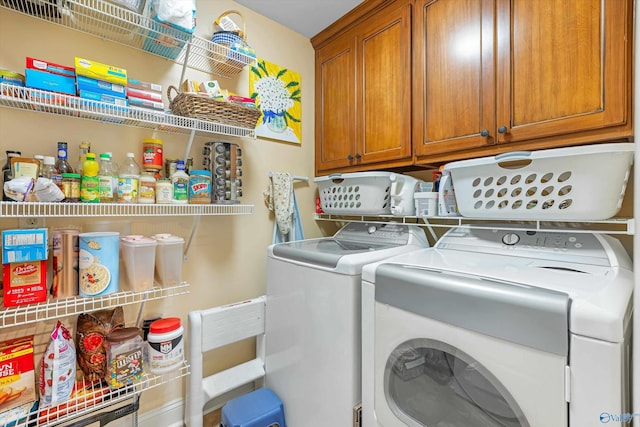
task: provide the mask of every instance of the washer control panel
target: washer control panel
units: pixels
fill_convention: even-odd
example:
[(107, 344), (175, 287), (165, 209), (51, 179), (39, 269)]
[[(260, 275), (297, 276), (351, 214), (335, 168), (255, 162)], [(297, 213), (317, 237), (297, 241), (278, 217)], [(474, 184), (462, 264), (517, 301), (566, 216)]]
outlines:
[(384, 223), (351, 222), (346, 225), (334, 235), (335, 239), (341, 241), (368, 242), (380, 245), (415, 245), (428, 246), (426, 236), (423, 229), (415, 225)]

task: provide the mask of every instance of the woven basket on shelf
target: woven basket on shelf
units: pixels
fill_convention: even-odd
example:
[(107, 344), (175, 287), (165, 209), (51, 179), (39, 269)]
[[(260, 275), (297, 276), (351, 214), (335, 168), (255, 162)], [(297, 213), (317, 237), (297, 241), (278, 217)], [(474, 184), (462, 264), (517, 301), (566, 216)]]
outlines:
[[(205, 95), (201, 95), (182, 93), (174, 86), (169, 86), (167, 93), (170, 104), (170, 109), (173, 114), (237, 127), (254, 129), (261, 114), (259, 109), (227, 101), (215, 99)], [(172, 90), (176, 92), (177, 96), (172, 99)]]
[[(246, 24), (243, 16), (239, 11), (233, 10), (229, 10), (222, 13), (214, 23), (214, 27), (221, 29), (213, 33), (211, 40), (213, 43), (212, 50), (214, 60), (232, 66), (242, 68), (251, 62), (252, 58), (244, 53), (232, 49), (233, 46), (240, 46), (244, 48), (250, 48), (246, 41)], [(220, 25), (221, 19), (230, 14), (237, 14), (240, 18), (242, 22), (242, 28), (236, 31), (226, 30)]]

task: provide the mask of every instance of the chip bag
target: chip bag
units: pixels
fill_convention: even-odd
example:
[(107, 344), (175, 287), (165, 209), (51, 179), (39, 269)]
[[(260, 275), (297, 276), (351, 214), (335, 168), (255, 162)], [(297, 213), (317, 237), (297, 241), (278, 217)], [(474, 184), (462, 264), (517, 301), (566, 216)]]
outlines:
[(39, 388), (42, 407), (64, 402), (68, 400), (74, 388), (76, 372), (76, 355), (75, 346), (71, 334), (59, 320), (51, 335), (51, 340), (43, 356), (40, 367)]

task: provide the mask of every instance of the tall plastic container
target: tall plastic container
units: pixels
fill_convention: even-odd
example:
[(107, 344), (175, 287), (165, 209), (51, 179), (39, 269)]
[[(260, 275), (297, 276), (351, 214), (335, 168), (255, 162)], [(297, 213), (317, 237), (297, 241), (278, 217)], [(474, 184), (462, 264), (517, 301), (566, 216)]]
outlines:
[(84, 155), (85, 157), (82, 163), (82, 172), (81, 183), (80, 198), (81, 202), (94, 203), (100, 202), (100, 182), (98, 174), (99, 172), (99, 166), (94, 153), (89, 152)]
[(183, 160), (177, 160), (176, 170), (171, 177), (171, 181), (173, 186), (173, 203), (184, 204), (188, 204), (189, 175), (185, 171), (185, 166)]
[(156, 281), (159, 285), (164, 287), (176, 285), (182, 282), (182, 271), (183, 253), (184, 239), (180, 237), (169, 234), (157, 234), (152, 237), (157, 243), (156, 249), (155, 268), (155, 277)]
[(120, 246), (122, 266), (124, 274), (121, 278), (121, 286), (123, 290), (140, 291), (148, 290), (152, 288), (154, 283), (154, 272), (156, 249), (157, 244), (155, 239), (137, 235), (131, 235), (120, 238)]
[(100, 203), (111, 203), (115, 202), (117, 195), (118, 173), (117, 167), (113, 162), (111, 158), (111, 153), (101, 153), (99, 161), (99, 173), (98, 173), (100, 185)]
[(120, 203), (137, 203), (138, 199), (140, 172), (140, 167), (135, 159), (134, 153), (130, 152), (126, 154), (126, 159), (124, 163), (119, 169), (118, 180), (117, 201)]

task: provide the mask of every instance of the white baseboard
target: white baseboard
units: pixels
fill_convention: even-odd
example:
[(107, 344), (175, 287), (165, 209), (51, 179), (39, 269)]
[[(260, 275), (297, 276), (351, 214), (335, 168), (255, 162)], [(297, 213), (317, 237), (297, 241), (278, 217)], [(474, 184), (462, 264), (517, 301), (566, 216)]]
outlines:
[[(158, 408), (138, 415), (138, 426), (141, 427), (184, 427), (184, 404), (183, 399), (176, 399)], [(109, 424), (109, 427), (131, 427), (131, 414), (121, 419), (116, 420)]]

